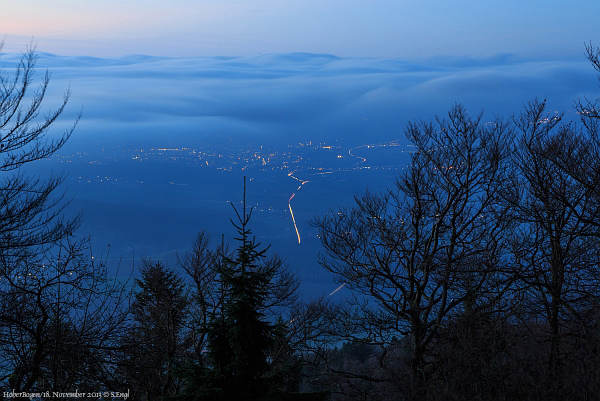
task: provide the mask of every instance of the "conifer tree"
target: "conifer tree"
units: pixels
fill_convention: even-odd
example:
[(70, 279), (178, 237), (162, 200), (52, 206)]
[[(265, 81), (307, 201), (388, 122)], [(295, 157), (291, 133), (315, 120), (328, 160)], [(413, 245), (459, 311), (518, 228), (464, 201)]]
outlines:
[[(229, 347), (229, 351), (219, 342), (212, 342), (210, 347), (214, 362), (225, 360), (223, 353), (231, 352), (231, 364), (224, 369), (229, 391), (237, 398), (252, 397), (267, 392), (265, 381), (261, 379), (268, 369), (267, 354), (273, 342), (274, 334), (274, 326), (270, 324), (262, 310), (269, 292), (269, 286), (275, 274), (275, 266), (261, 263), (268, 248), (261, 248), (252, 236), (249, 224), (252, 210), (247, 212), (245, 201), (245, 184), (244, 186), (243, 209), (241, 213), (234, 207), (237, 220), (231, 220), (239, 235), (234, 239), (240, 243), (235, 258), (225, 258), (225, 263), (220, 266), (220, 281), (225, 290), (226, 297), (221, 324), (213, 324), (211, 328), (220, 330), (221, 339), (225, 328)], [(218, 333), (214, 333), (211, 337), (216, 340)]]
[(287, 361), (294, 359), (294, 350), (287, 337), (279, 307), (288, 308), (295, 299), (297, 284), (295, 277), (287, 271), (279, 257), (267, 258), (268, 247), (263, 247), (256, 240), (249, 227), (252, 210), (246, 207), (246, 187), (244, 181), (244, 192), (241, 212), (232, 204), (236, 218), (230, 220), (238, 232), (235, 240), (239, 244), (234, 254), (227, 254), (225, 245), (221, 245), (219, 257), (211, 258), (213, 267), (216, 271), (215, 280), (218, 288), (212, 290), (223, 296), (211, 312), (209, 322), (199, 330), (206, 330), (207, 346), (204, 362), (188, 365), (183, 373), (186, 378), (187, 384), (181, 398), (187, 400), (236, 400), (324, 399), (325, 393), (314, 395), (296, 394), (297, 386), (290, 385), (290, 375), (298, 375), (298, 371), (289, 367)]
[(188, 312), (189, 302), (183, 281), (177, 274), (160, 262), (155, 263), (144, 261), (141, 270), (141, 278), (135, 280), (139, 290), (136, 294), (131, 310), (135, 322), (123, 346), (126, 351), (125, 359), (122, 364), (123, 372), (128, 379), (130, 388), (134, 395), (146, 400), (158, 400), (165, 396), (177, 395), (180, 385), (173, 371), (181, 364), (186, 346), (184, 331)]

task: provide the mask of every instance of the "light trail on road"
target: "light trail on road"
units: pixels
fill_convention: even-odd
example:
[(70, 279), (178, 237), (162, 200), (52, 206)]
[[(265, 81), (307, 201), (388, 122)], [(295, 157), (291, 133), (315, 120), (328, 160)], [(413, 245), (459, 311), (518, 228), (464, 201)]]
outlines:
[[(358, 167), (356, 166), (367, 163), (367, 158), (363, 156), (359, 156), (353, 153), (355, 151), (360, 148), (368, 148), (366, 149), (393, 146), (399, 146), (397, 141), (389, 141), (389, 142), (365, 144), (353, 147), (348, 150), (348, 155), (358, 160), (349, 168), (342, 169), (342, 168), (333, 169), (326, 171), (312, 173), (309, 175), (314, 176), (332, 174), (336, 172), (351, 171)], [(291, 204), (292, 199), (293, 199), (298, 191), (307, 183), (312, 182), (308, 180), (303, 180), (295, 176), (298, 170), (293, 170), (288, 173), (288, 177), (292, 178), (300, 183), (296, 190), (291, 196), (288, 201), (288, 206), (297, 236), (298, 242), (299, 245), (301, 242), (301, 238)], [(367, 166), (358, 168), (371, 168)]]
[(361, 164), (366, 162), (367, 159), (365, 157), (359, 156), (356, 155), (352, 153), (355, 149), (359, 149), (360, 148), (365, 147), (369, 148), (375, 145), (370, 144), (366, 144), (364, 145), (360, 145), (355, 147), (348, 150), (348, 154), (353, 157), (360, 159), (357, 163), (354, 164), (354, 166)]
[[(294, 191), (288, 201), (288, 206), (292, 219), (295, 229), (297, 235), (298, 243), (299, 245), (301, 242), (301, 238), (297, 225), (293, 212), (291, 204), (291, 202), (294, 197), (296, 193)], [(294, 176), (295, 171), (290, 171), (292, 172), (288, 173), (288, 177), (290, 177), (300, 182), (300, 184), (296, 190), (297, 191), (299, 191), (302, 187), (302, 186), (310, 181), (306, 180), (302, 180)]]
[(299, 244), (301, 243), (301, 239), (298, 228), (296, 222), (291, 205), (291, 201), (295, 195), (295, 193), (294, 192), (290, 198), (289, 198), (288, 202), (288, 206), (292, 219), (295, 229), (297, 235), (298, 243)]

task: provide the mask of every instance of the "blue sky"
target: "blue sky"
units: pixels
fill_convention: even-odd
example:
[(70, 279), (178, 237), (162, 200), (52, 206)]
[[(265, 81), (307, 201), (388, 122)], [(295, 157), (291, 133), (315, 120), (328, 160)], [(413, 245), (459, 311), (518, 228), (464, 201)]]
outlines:
[(34, 37), (41, 50), (64, 55), (117, 56), (128, 54), (146, 54), (158, 56), (252, 56), (268, 53), (297, 52), (329, 53), (343, 57), (424, 58), (438, 56), (460, 56), (483, 57), (506, 53), (536, 58), (561, 58), (581, 55), (584, 42), (600, 37), (600, 25), (596, 22), (600, 11), (600, 3), (587, 0), (560, 1), (556, 0), (503, 0), (499, 1), (473, 0), (436, 1), (430, 0), (304, 0), (300, 1), (282, 0), (173, 0), (168, 2), (161, 0), (28, 0), (3, 3), (0, 26), (7, 38), (7, 49), (17, 49)]

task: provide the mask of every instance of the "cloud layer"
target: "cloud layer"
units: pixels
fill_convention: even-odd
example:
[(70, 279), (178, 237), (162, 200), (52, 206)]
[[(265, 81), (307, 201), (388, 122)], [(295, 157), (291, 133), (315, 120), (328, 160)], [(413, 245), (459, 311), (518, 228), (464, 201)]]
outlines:
[[(69, 111), (64, 120), (71, 118), (84, 106), (83, 116), (74, 141), (78, 146), (91, 139), (118, 138), (127, 142), (150, 141), (159, 145), (169, 142), (204, 141), (230, 136), (258, 141), (292, 142), (310, 140), (346, 140), (352, 142), (378, 141), (402, 138), (404, 125), (412, 119), (430, 119), (437, 114), (443, 114), (456, 102), (464, 103), (473, 114), (483, 110), (490, 118), (494, 115), (508, 116), (519, 112), (525, 102), (534, 98), (547, 98), (552, 108), (568, 111), (576, 99), (583, 96), (594, 97), (600, 95), (594, 71), (584, 58), (573, 61), (534, 61), (518, 59), (510, 55), (501, 55), (486, 59), (448, 58), (417, 62), (389, 59), (353, 59), (324, 54), (293, 53), (265, 55), (247, 58), (218, 57), (166, 58), (134, 55), (113, 59), (82, 57), (63, 57), (41, 52), (38, 69), (47, 69), (53, 74), (47, 107), (58, 102), (63, 90), (70, 87), (72, 94)], [(8, 71), (18, 61), (18, 55), (5, 53), (0, 60)]]

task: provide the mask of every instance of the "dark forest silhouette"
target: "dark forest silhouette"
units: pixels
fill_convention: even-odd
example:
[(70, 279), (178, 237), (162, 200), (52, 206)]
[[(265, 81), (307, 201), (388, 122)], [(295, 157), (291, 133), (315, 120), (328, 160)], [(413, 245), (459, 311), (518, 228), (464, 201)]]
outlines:
[[(148, 260), (141, 261), (139, 279), (122, 281), (108, 272), (103, 261), (93, 257), (87, 241), (74, 236), (80, 219), (65, 220), (60, 175), (42, 179), (24, 174), (22, 167), (48, 157), (61, 148), (73, 132), (75, 124), (56, 139), (48, 139), (50, 130), (67, 106), (69, 92), (55, 110), (43, 115), (48, 73), (34, 89), (35, 49), (29, 48), (12, 74), (2, 70), (0, 82), (0, 379), (3, 392), (47, 393), (49, 398), (64, 399), (69, 391), (123, 393), (136, 400), (600, 400), (600, 144), (598, 100), (582, 99), (575, 105), (580, 121), (564, 121), (562, 115), (547, 111), (545, 101), (533, 100), (513, 118), (488, 121), (457, 104), (444, 117), (408, 123), (405, 134), (414, 147), (410, 164), (387, 192), (358, 195), (353, 205), (313, 219), (324, 249), (319, 263), (351, 292), (342, 302), (303, 299), (298, 293), (298, 280), (276, 254), (254, 240), (244, 182), (243, 206), (232, 211), (237, 237), (230, 243), (222, 239), (217, 246), (201, 231), (192, 249), (172, 267)], [(586, 46), (588, 60), (600, 73), (600, 48)]]

